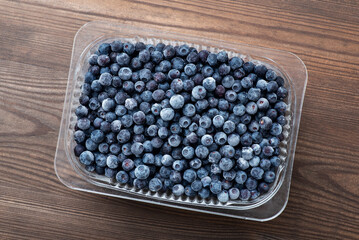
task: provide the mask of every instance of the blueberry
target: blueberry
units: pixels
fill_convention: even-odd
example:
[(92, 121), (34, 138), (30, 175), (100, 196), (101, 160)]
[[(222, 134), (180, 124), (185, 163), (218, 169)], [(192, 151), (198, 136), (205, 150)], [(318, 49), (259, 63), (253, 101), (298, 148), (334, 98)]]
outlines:
[(229, 121), (224, 122), (223, 127), (223, 131), (227, 134), (229, 134), (235, 131), (236, 126), (235, 125), (233, 122), (228, 120)]
[(255, 178), (249, 177), (246, 182), (245, 185), (246, 186), (248, 190), (253, 190), (257, 188), (257, 180), (253, 179)]
[(268, 192), (269, 188), (269, 185), (267, 183), (263, 182), (262, 182), (258, 185), (258, 189), (260, 193), (264, 193)]
[[(212, 180), (211, 177), (207, 176), (205, 176), (201, 178), (201, 182), (203, 187), (207, 187), (210, 186)], [(207, 173), (208, 175), (208, 172)]]
[(261, 152), (261, 146), (258, 144), (254, 144), (251, 146), (253, 150), (253, 152), (255, 155), (259, 155)]
[(202, 179), (206, 177), (207, 175), (208, 177), (208, 171), (203, 167), (202, 167), (197, 170), (197, 174), (198, 178)]
[(260, 77), (264, 78), (266, 76), (267, 68), (266, 66), (262, 65), (256, 65), (254, 68), (254, 73)]
[(265, 182), (270, 183), (274, 182), (276, 174), (275, 176), (275, 173), (272, 171), (266, 171), (263, 178)]
[(115, 169), (117, 168), (119, 163), (118, 158), (114, 155), (108, 155), (107, 160), (106, 158), (106, 163), (107, 167), (112, 168), (110, 169)]
[(98, 52), (101, 54), (109, 54), (111, 50), (111, 48), (110, 44), (106, 43), (102, 43), (102, 45), (101, 43), (98, 49)]
[(85, 150), (86, 152), (86, 148), (82, 145), (80, 144), (77, 144), (74, 149), (74, 152), (75, 156), (79, 157)]
[(100, 130), (104, 132), (105, 133), (109, 133), (111, 130), (111, 124), (109, 122), (105, 121), (101, 122)]
[(282, 132), (282, 126), (278, 123), (273, 123), (270, 130), (270, 133), (275, 136), (279, 136)]
[(244, 133), (241, 137), (241, 144), (244, 146), (249, 146), (251, 145), (253, 140), (252, 139), (251, 134), (247, 133)]
[(222, 183), (219, 181), (212, 181), (210, 184), (210, 191), (214, 194), (219, 194), (222, 190)]
[(195, 99), (200, 100), (200, 99), (204, 99), (206, 95), (206, 89), (204, 87), (200, 86), (195, 86), (197, 87), (194, 87), (192, 91), (192, 95)]
[(270, 160), (266, 159), (262, 159), (260, 162), (260, 167), (264, 170), (269, 170), (270, 166), (271, 168), (271, 164)]
[(203, 77), (207, 78), (205, 77), (211, 77), (213, 75), (214, 71), (212, 67), (207, 65), (203, 67), (201, 72), (203, 76)]
[(217, 163), (219, 162), (221, 158), (221, 154), (217, 151), (212, 151), (209, 155), (208, 161), (211, 163)]
[(279, 157), (275, 156), (271, 158), (270, 161), (272, 166), (276, 168), (281, 164), (281, 161)]
[(136, 178), (133, 182), (134, 187), (138, 189), (144, 189), (148, 183), (147, 180), (140, 179)]
[(252, 177), (256, 179), (257, 180), (258, 180), (262, 179), (264, 172), (265, 171), (261, 168), (259, 167), (256, 167), (252, 168), (250, 173)]
[(212, 92), (216, 89), (216, 82), (214, 78), (212, 77), (208, 77), (204, 79), (202, 83), (203, 86), (207, 91)]
[(265, 77), (268, 81), (275, 81), (277, 77), (277, 74), (272, 70), (270, 69), (266, 72)]
[(185, 164), (183, 163), (186, 163), (182, 160), (177, 160), (173, 162), (172, 167), (175, 171), (181, 171), (185, 168)]
[(174, 183), (180, 183), (182, 181), (182, 177), (180, 172), (174, 170), (173, 169), (170, 173), (169, 179)]
[(211, 119), (207, 116), (206, 115), (202, 116), (199, 120), (199, 126), (206, 129), (210, 127), (212, 123)]
[(95, 142), (96, 143), (101, 143), (104, 139), (105, 135), (104, 134), (101, 130), (94, 130), (91, 134), (91, 140)]
[(220, 145), (224, 145), (227, 141), (227, 135), (223, 132), (217, 132), (214, 137), (214, 140), (216, 144)]
[(223, 174), (223, 178), (228, 181), (230, 181), (234, 180), (236, 176), (236, 173), (233, 169), (229, 171), (224, 171)]
[(238, 116), (242, 116), (244, 115), (246, 111), (246, 107), (244, 105), (240, 104), (239, 104), (235, 106), (234, 105), (233, 112), (234, 114)]
[(234, 78), (238, 80), (243, 78), (246, 74), (243, 68), (238, 68), (240, 69), (235, 70), (233, 73)]
[(209, 146), (213, 144), (213, 137), (211, 135), (207, 134), (203, 136), (202, 135), (201, 142), (204, 146)]
[(118, 116), (122, 116), (126, 115), (127, 111), (127, 109), (122, 105), (117, 105), (115, 110), (115, 114)]
[(160, 176), (166, 179), (169, 178), (171, 171), (171, 169), (167, 167), (163, 166), (162, 165), (159, 171)]
[(233, 77), (229, 75), (225, 76), (222, 80), (222, 86), (226, 88), (232, 88), (233, 85), (235, 81)]
[(145, 68), (143, 70), (142, 68), (139, 72), (139, 79), (142, 81), (147, 83), (147, 82), (151, 80), (152, 76), (152, 74), (150, 70)]
[(281, 100), (285, 99), (288, 95), (288, 90), (284, 87), (280, 86), (282, 87), (279, 87), (276, 93), (279, 99)]
[(262, 152), (264, 155), (265, 156), (269, 157), (273, 155), (274, 151), (273, 147), (269, 146), (264, 146), (262, 150)]
[[(194, 75), (191, 79), (191, 81), (192, 81), (194, 85), (200, 85), (202, 84), (204, 79), (204, 75), (200, 74), (202, 73), (198, 73)], [(193, 87), (188, 90), (185, 91), (190, 91), (194, 88)]]
[(219, 162), (219, 168), (223, 171), (228, 171), (232, 169), (233, 165), (233, 161), (231, 159), (227, 158), (222, 158)]
[(223, 63), (227, 62), (228, 60), (228, 55), (226, 51), (222, 51), (218, 53), (217, 56), (217, 61)]
[(241, 82), (241, 86), (246, 89), (248, 89), (252, 87), (253, 86), (253, 82), (252, 79), (248, 78), (250, 77), (246, 77), (242, 79)]
[(231, 188), (231, 190), (230, 188), (228, 192), (229, 194), (229, 198), (232, 200), (236, 200), (238, 199), (240, 194), (240, 190), (237, 188)]
[(100, 153), (104, 153), (104, 154), (108, 153), (109, 149), (109, 145), (106, 143), (103, 143), (99, 144), (98, 148)]
[(206, 188), (202, 188), (198, 193), (199, 196), (204, 199), (208, 198), (210, 195), (210, 191)]
[(212, 163), (211, 166), (211, 173), (214, 174), (219, 174), (223, 171), (219, 168), (219, 165), (215, 163)]
[(225, 95), (225, 99), (229, 102), (235, 102), (237, 99), (237, 94), (236, 92), (232, 90), (227, 90), (229, 91), (226, 91)]
[(170, 105), (175, 109), (179, 109), (183, 107), (184, 103), (184, 99), (182, 95), (176, 94), (177, 95), (173, 95), (170, 99)]
[(190, 183), (191, 183), (196, 180), (197, 175), (195, 171), (191, 169), (186, 169), (188, 170), (185, 170), (183, 175), (183, 179)]
[(95, 77), (92, 72), (87, 72), (85, 75), (85, 77), (84, 82), (89, 84), (93, 83), (92, 82), (95, 78)]
[(119, 183), (124, 184), (126, 184), (129, 180), (129, 175), (124, 171), (119, 171), (116, 175), (116, 179)]
[(102, 103), (102, 107), (104, 111), (111, 111), (115, 106), (115, 102), (114, 100), (110, 98), (105, 98), (107, 99), (104, 99)]
[(135, 51), (135, 45), (131, 44), (133, 43), (125, 42), (127, 43), (124, 43), (123, 47), (123, 51), (129, 55), (132, 55)]
[[(199, 60), (204, 63), (206, 62), (209, 54), (210, 53), (206, 50), (201, 50), (198, 54)], [(190, 62), (188, 59), (188, 58), (187, 56), (187, 61)], [(189, 56), (191, 54), (190, 52)]]
[(259, 122), (260, 128), (264, 130), (270, 130), (272, 126), (272, 119), (266, 116), (265, 116), (261, 118)]
[(165, 60), (163, 60), (163, 62), (162, 60), (158, 66), (158, 71), (165, 73), (169, 72), (169, 71), (171, 68), (171, 63), (169, 61)]
[(116, 176), (117, 172), (117, 171), (116, 169), (112, 169), (107, 167), (103, 170), (105, 171), (105, 176), (109, 178), (114, 178)]
[(126, 129), (122, 129), (117, 136), (117, 139), (119, 143), (125, 143), (129, 141), (131, 137), (131, 133)]
[(281, 101), (279, 102), (277, 102), (274, 107), (274, 109), (278, 111), (279, 114), (284, 115), (286, 111), (287, 107), (287, 104)]
[(186, 75), (191, 76), (195, 75), (197, 70), (196, 65), (192, 64), (194, 63), (190, 63), (188, 64), (184, 67), (184, 71)]
[(194, 159), (189, 162), (189, 166), (193, 169), (197, 170), (201, 168), (202, 164), (202, 161), (200, 159), (196, 158)]
[(268, 84), (265, 80), (261, 79), (259, 80), (258, 81), (256, 85), (256, 88), (260, 89), (262, 91), (266, 91), (267, 89), (267, 84)]
[(116, 60), (116, 61), (119, 65), (120, 66), (128, 66), (130, 62), (130, 56), (129, 58), (128, 54), (124, 53), (121, 53), (117, 55)]
[(278, 115), (277, 110), (273, 109), (269, 109), (266, 113), (266, 117), (267, 115), (271, 120), (275, 120), (276, 119)]
[(225, 95), (225, 91), (226, 91), (224, 87), (225, 86), (219, 85), (216, 87), (215, 94), (217, 97), (223, 97)]
[(254, 132), (260, 131), (259, 130), (259, 123), (255, 121), (252, 121), (249, 125), (248, 127), (249, 131)]
[(220, 65), (218, 69), (218, 72), (220, 76), (226, 76), (228, 73), (229, 75), (229, 73), (231, 69), (229, 68), (231, 67), (226, 64), (224, 63)]
[(134, 110), (138, 105), (137, 101), (133, 98), (129, 98), (125, 100), (125, 107), (129, 110)]
[(208, 148), (202, 145), (200, 145), (196, 147), (195, 152), (196, 156), (201, 159), (203, 159), (207, 157), (209, 153), (209, 152)]
[(269, 106), (269, 103), (267, 99), (265, 98), (260, 98), (257, 102), (258, 109), (261, 110), (267, 110)]
[(105, 115), (105, 120), (110, 123), (116, 119), (117, 117), (115, 113), (113, 112), (107, 112)]
[(242, 201), (246, 201), (249, 200), (250, 196), (251, 198), (251, 192), (247, 189), (243, 189), (240, 191), (240, 195), (239, 197)]
[(229, 201), (229, 195), (227, 190), (224, 190), (218, 194), (217, 197), (218, 199), (221, 203), (225, 203)]
[[(171, 69), (168, 73), (168, 78), (172, 80), (179, 79), (179, 78), (181, 74), (181, 72), (177, 69)], [(179, 90), (180, 91), (175, 91), (177, 92), (181, 91)]]
[(192, 132), (190, 134), (186, 136), (186, 139), (192, 144), (194, 144), (198, 142), (198, 135), (197, 137), (196, 133)]
[(227, 100), (223, 99), (219, 99), (218, 108), (219, 110), (226, 111), (229, 109), (229, 104)]
[(166, 108), (162, 109), (160, 113), (160, 117), (165, 121), (169, 121), (173, 119), (175, 114), (173, 109), (169, 108)]
[(165, 166), (170, 166), (172, 165), (174, 161), (172, 157), (173, 156), (171, 156), (167, 154), (166, 154), (162, 156), (161, 163)]
[(126, 128), (130, 128), (128, 127), (132, 126), (133, 122), (133, 118), (129, 115), (125, 115), (121, 117), (121, 122), (123, 127), (124, 126)]
[(149, 190), (153, 192), (157, 192), (162, 189), (163, 186), (161, 180), (158, 178), (154, 178), (150, 180), (149, 183)]
[(106, 163), (107, 159), (105, 155), (103, 154), (99, 154), (95, 156), (95, 161), (97, 166), (104, 167), (106, 166)]
[(159, 89), (155, 90), (152, 94), (153, 101), (154, 99), (157, 102), (159, 102), (163, 100), (165, 96), (165, 91), (161, 89)]
[(97, 63), (98, 55), (97, 54), (93, 54), (89, 57), (88, 61), (90, 65), (96, 65)]
[(180, 135), (175, 134), (171, 135), (168, 139), (168, 143), (170, 144), (170, 146), (174, 147), (178, 147), (180, 145), (181, 141), (181, 137), (179, 136)]
[(94, 142), (90, 137), (89, 139), (87, 139), (85, 143), (86, 149), (90, 151), (94, 151), (98, 148), (98, 144)]
[(229, 62), (229, 64), (232, 70), (235, 70), (241, 67), (242, 67), (243, 63), (243, 60), (241, 58), (237, 57), (233, 57)]
[(85, 141), (85, 137), (86, 137), (84, 132), (80, 130), (77, 130), (74, 134), (74, 139), (77, 143), (81, 143)]
[(238, 95), (238, 99), (240, 104), (246, 104), (248, 101), (248, 97), (246, 92), (240, 92)]
[(177, 184), (173, 186), (172, 189), (172, 193), (176, 196), (180, 196), (184, 194), (184, 189), (183, 185), (179, 184)]
[(230, 134), (227, 139), (228, 144), (234, 147), (238, 145), (240, 142), (240, 136), (238, 134), (234, 133), (232, 134)]
[(191, 187), (193, 191), (197, 192), (201, 190), (202, 188), (202, 182), (200, 180), (196, 180), (192, 182)]
[(110, 59), (108, 55), (102, 55), (98, 56), (97, 60), (97, 64), (101, 67), (103, 67), (109, 64), (111, 60)]
[(278, 85), (276, 81), (270, 81), (269, 83), (268, 81), (267, 88), (267, 92), (269, 93), (276, 92), (278, 88)]
[(148, 166), (144, 165), (140, 165), (135, 168), (135, 176), (139, 179), (143, 180), (148, 178), (150, 174), (150, 170)]
[(237, 161), (237, 166), (240, 168), (238, 169), (245, 170), (250, 167), (249, 166), (249, 165), (248, 161), (242, 158), (239, 158)]

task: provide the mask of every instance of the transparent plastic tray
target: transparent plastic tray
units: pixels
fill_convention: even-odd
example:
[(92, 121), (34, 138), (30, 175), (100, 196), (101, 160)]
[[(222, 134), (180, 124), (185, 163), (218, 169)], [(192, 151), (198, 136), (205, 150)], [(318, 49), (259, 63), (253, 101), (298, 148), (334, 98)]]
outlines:
[[(122, 24), (106, 22), (89, 22), (80, 28), (75, 36), (63, 112), (54, 164), (56, 173), (60, 181), (69, 188), (89, 192), (166, 206), (238, 218), (260, 221), (265, 221), (273, 219), (283, 211), (288, 201), (289, 193), (296, 143), (304, 95), (307, 81), (307, 71), (303, 62), (295, 55), (288, 52), (213, 39), (209, 39), (173, 32), (169, 32), (148, 28), (143, 28)], [(107, 177), (87, 172), (74, 155), (73, 150), (75, 143), (73, 139), (74, 128), (76, 121), (75, 109), (79, 104), (80, 89), (89, 65), (87, 59), (97, 48), (102, 42), (111, 42), (116, 39), (132, 42), (142, 41), (146, 43), (156, 44), (162, 42), (166, 44), (179, 45), (185, 43), (198, 49), (206, 49), (212, 52), (218, 52), (222, 50), (228, 51), (230, 57), (239, 56), (246, 61), (250, 60), (256, 63), (261, 63), (274, 70), (283, 77), (289, 93), (287, 99), (288, 109), (285, 116), (288, 122), (283, 131), (285, 138), (280, 145), (281, 151), (280, 158), (282, 162), (277, 171), (277, 178), (269, 192), (254, 200), (248, 201), (233, 201), (223, 204), (214, 199), (204, 200), (199, 198), (175, 197), (169, 193), (153, 193), (143, 190), (137, 190), (127, 185), (121, 186)]]

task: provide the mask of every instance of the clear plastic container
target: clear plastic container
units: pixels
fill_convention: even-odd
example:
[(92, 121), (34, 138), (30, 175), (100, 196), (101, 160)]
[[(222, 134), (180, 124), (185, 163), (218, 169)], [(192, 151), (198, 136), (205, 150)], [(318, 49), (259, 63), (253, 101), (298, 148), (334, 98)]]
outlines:
[[(307, 81), (307, 71), (303, 62), (295, 55), (288, 52), (213, 39), (209, 39), (173, 32), (167, 32), (150, 28), (141, 28), (123, 24), (104, 22), (90, 22), (81, 27), (74, 38), (74, 43), (62, 118), (54, 164), (56, 173), (60, 181), (69, 188), (89, 192), (166, 206), (238, 218), (260, 221), (265, 221), (273, 219), (283, 211), (288, 201), (289, 193), (296, 143), (304, 95)], [(269, 192), (252, 201), (234, 201), (222, 204), (215, 200), (202, 200), (198, 198), (176, 197), (168, 193), (152, 193), (148, 191), (134, 189), (128, 186), (120, 186), (109, 178), (92, 173), (87, 172), (74, 155), (73, 150), (75, 143), (73, 139), (74, 128), (76, 121), (75, 110), (79, 103), (80, 88), (84, 80), (84, 76), (88, 68), (87, 59), (97, 48), (102, 42), (111, 42), (116, 39), (132, 42), (141, 41), (154, 44), (161, 42), (166, 44), (179, 45), (185, 43), (198, 49), (206, 49), (213, 52), (224, 50), (229, 51), (229, 57), (240, 56), (246, 61), (261, 62), (274, 70), (285, 79), (285, 85), (289, 91), (288, 97), (286, 101), (289, 107), (286, 114), (288, 124), (283, 127), (285, 138), (280, 146), (282, 163), (277, 170), (277, 178)]]

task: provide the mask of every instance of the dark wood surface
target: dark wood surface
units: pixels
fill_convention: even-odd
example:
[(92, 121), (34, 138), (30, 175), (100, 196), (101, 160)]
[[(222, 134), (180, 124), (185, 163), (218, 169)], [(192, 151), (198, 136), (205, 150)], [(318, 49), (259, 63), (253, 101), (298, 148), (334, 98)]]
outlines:
[[(243, 239), (359, 239), (359, 2), (354, 0), (286, 1), (277, 0), (233, 1), (162, 1), (119, 0), (93, 1), (74, 0), (70, 1), (1, 1), (0, 28), (0, 239)], [(305, 63), (308, 69), (309, 77), (298, 140), (289, 202), (285, 211), (275, 220), (263, 223), (240, 220), (145, 204), (70, 190), (59, 182), (54, 172), (53, 165), (62, 110), (74, 34), (86, 22), (99, 19), (137, 24), (152, 24), (161, 29), (174, 29), (187, 33), (236, 41), (290, 51), (298, 55)]]

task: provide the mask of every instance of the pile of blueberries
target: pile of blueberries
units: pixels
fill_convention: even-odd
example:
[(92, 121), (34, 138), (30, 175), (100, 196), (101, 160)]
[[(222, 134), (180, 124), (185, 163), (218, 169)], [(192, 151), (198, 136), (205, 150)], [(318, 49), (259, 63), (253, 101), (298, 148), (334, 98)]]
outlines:
[(257, 198), (261, 194), (267, 192), (276, 178), (276, 169), (281, 164), (279, 144), (284, 138), (282, 129), (286, 122), (285, 113), (288, 105), (283, 101), (287, 96), (288, 92), (284, 85), (284, 79), (262, 64), (255, 64), (251, 61), (245, 62), (239, 57), (229, 58), (226, 51), (212, 53), (206, 50), (198, 50), (185, 44), (178, 46), (166, 45), (162, 43), (156, 45), (114, 41), (110, 43), (102, 43), (96, 52), (89, 57), (89, 68), (84, 77), (84, 83), (81, 88), (80, 104), (75, 111), (78, 119), (75, 127), (74, 138), (77, 144), (74, 149), (74, 153), (87, 170), (114, 179), (121, 185), (127, 184), (138, 189), (147, 189), (153, 192), (171, 192), (175, 196), (199, 197), (203, 199), (216, 198), (223, 204), (231, 200), (240, 200), (245, 201)]

